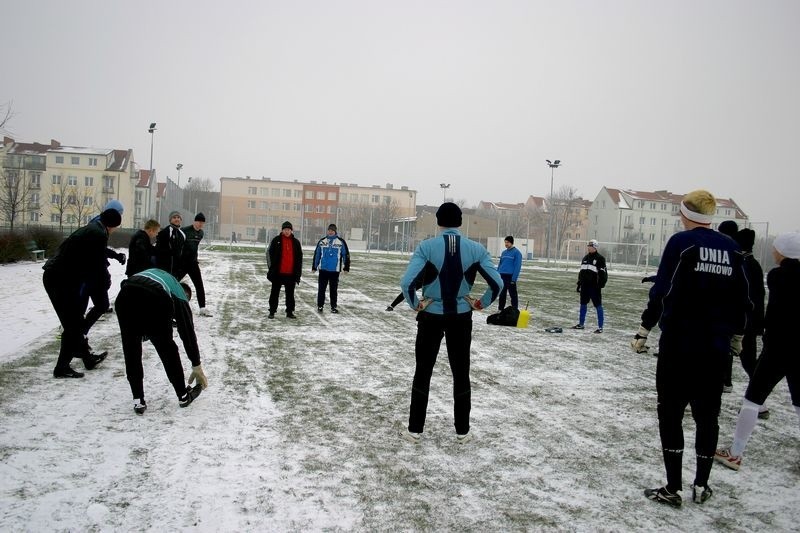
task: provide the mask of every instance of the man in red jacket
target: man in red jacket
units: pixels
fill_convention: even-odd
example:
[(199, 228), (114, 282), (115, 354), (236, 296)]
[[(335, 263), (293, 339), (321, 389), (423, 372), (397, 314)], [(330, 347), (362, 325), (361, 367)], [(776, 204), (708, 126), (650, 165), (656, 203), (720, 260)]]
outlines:
[(267, 277), (272, 283), (269, 299), (269, 311), (268, 318), (273, 319), (277, 310), (281, 286), (285, 286), (286, 298), (286, 316), (291, 319), (295, 319), (294, 311), (295, 307), (294, 289), (296, 284), (300, 283), (302, 271), (302, 249), (299, 240), (294, 237), (292, 224), (286, 220), (282, 225), (281, 232), (271, 242), (267, 252), (268, 271)]

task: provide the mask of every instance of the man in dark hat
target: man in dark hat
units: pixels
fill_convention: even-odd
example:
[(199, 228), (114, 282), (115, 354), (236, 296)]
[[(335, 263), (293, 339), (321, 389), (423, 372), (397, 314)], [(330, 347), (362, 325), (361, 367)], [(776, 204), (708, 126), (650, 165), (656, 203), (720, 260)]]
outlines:
[(112, 208), (102, 212), (98, 220), (76, 230), (61, 243), (56, 252), (44, 265), (43, 284), (57, 314), (63, 330), (59, 355), (53, 374), (55, 378), (82, 378), (84, 374), (73, 369), (70, 364), (73, 357), (81, 358), (87, 370), (91, 370), (106, 357), (106, 352), (99, 354), (91, 354), (84, 334), (85, 324), (84, 312), (86, 303), (81, 293), (82, 287), (105, 283), (108, 276), (106, 254), (109, 235), (121, 224), (121, 214)]
[[(424, 427), (432, 373), (439, 351), (442, 339), (445, 338), (450, 367), (453, 379), (454, 414), (457, 443), (463, 444), (471, 440), (470, 428), (471, 390), (469, 375), (470, 353), (472, 330), (472, 310), (486, 308), (497, 298), (503, 283), (487, 251), (482, 245), (463, 237), (458, 230), (462, 222), (462, 212), (456, 204), (447, 202), (440, 206), (436, 214), (438, 224), (443, 230), (439, 236), (422, 241), (416, 248), (401, 282), (401, 288), (409, 305), (417, 312), (417, 335), (415, 343), (416, 366), (412, 387), (408, 427), (400, 428), (400, 437), (412, 443), (419, 444)], [(478, 300), (469, 296), (477, 273), (487, 282), (488, 288)], [(423, 301), (418, 300), (416, 291), (422, 287)]]
[(181, 274), (181, 278), (188, 274), (195, 288), (200, 316), (213, 316), (206, 307), (206, 300), (204, 286), (199, 264), (198, 257), (199, 245), (204, 236), (203, 228), (206, 221), (204, 213), (197, 213), (192, 224), (181, 229), (185, 236), (185, 241), (181, 258), (182, 263)]
[(268, 266), (267, 278), (272, 284), (269, 299), (269, 311), (268, 318), (273, 319), (277, 310), (281, 286), (285, 286), (286, 300), (286, 317), (294, 320), (295, 301), (294, 292), (296, 284), (300, 283), (302, 272), (302, 248), (300, 242), (293, 236), (293, 226), (289, 221), (285, 221), (282, 225), (281, 231), (271, 242), (266, 255)]
[(581, 262), (576, 291), (580, 293), (579, 322), (571, 329), (583, 330), (589, 303), (590, 301), (596, 309), (598, 326), (594, 333), (602, 333), (604, 324), (604, 309), (602, 303), (602, 290), (605, 286), (607, 281), (607, 271), (605, 258), (598, 251), (599, 242), (595, 239), (591, 239), (587, 244), (587, 253)]
[(319, 271), (317, 302), (318, 311), (322, 313), (325, 300), (326, 287), (330, 284), (330, 304), (332, 313), (338, 313), (338, 284), (341, 271), (349, 272), (350, 266), (350, 255), (346, 241), (337, 234), (337, 228), (336, 224), (329, 224), (327, 231), (327, 235), (319, 240), (316, 246), (312, 263), (312, 272)]
[(186, 238), (181, 227), (182, 219), (182, 214), (178, 211), (172, 211), (169, 216), (169, 225), (165, 227), (157, 234), (156, 243), (156, 266), (161, 269), (170, 273), (180, 280), (183, 276), (181, 271), (183, 266), (182, 259), (183, 250)]

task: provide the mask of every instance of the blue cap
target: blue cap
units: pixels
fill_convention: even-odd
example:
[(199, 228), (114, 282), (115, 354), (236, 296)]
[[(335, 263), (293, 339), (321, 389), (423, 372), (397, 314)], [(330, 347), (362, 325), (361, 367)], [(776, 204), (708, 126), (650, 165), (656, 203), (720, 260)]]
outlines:
[(121, 216), (124, 211), (124, 207), (122, 203), (117, 199), (113, 199), (108, 202), (104, 207), (104, 211), (110, 209), (116, 210)]

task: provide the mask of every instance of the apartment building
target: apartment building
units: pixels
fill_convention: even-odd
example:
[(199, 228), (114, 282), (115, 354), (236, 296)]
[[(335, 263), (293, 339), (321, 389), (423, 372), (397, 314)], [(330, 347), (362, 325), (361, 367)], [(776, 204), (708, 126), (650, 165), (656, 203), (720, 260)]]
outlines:
[(220, 235), (228, 237), (234, 233), (239, 241), (266, 241), (279, 232), (282, 222), (288, 220), (293, 224), (295, 234), (305, 246), (313, 244), (325, 233), (328, 224), (334, 223), (353, 249), (367, 247), (369, 240), (384, 248), (391, 242), (398, 247), (403, 245), (399, 242), (409, 239), (411, 227), (410, 220), (415, 214), (417, 192), (404, 187), (396, 189), (393, 185), (364, 187), (351, 183), (332, 183), (314, 180), (305, 181), (242, 177), (222, 177), (220, 181), (220, 200), (219, 213)]
[[(589, 238), (595, 238), (602, 242), (633, 243), (646, 243), (648, 247), (648, 254), (654, 263), (658, 262), (667, 240), (675, 233), (683, 230), (679, 214), (679, 208), (683, 195), (674, 194), (666, 190), (652, 191), (634, 191), (603, 187), (593, 202), (589, 212)], [(733, 199), (717, 198), (717, 207), (712, 226), (715, 230), (724, 220), (735, 220), (741, 228), (748, 221), (748, 217)]]
[[(0, 167), (3, 171), (0, 186), (7, 194), (12, 187), (20, 200), (18, 208), (13, 214), (15, 224), (77, 227), (86, 223), (101, 211), (103, 206), (112, 199), (118, 199), (126, 206), (122, 227), (133, 227), (135, 210), (128, 207), (133, 205), (137, 175), (134, 169), (133, 152), (129, 149), (105, 149), (65, 146), (53, 139), (49, 144), (31, 143), (19, 143), (5, 136), (0, 154)], [(1, 215), (6, 225), (10, 225), (11, 214), (7, 207)]]

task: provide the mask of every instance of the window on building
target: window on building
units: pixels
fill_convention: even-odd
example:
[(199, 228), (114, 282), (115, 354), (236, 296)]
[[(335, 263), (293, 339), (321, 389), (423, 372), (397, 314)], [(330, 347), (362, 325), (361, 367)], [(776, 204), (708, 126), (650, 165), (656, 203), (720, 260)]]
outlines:
[(314, 198), (314, 191), (308, 190), (306, 190), (305, 193), (305, 198), (310, 200)]
[(52, 184), (59, 185), (57, 184), (61, 184), (61, 176), (59, 175), (52, 175)]
[(88, 166), (92, 166), (96, 167), (98, 164), (98, 160), (99, 159), (90, 157), (89, 159), (88, 157)]
[(143, 192), (141, 191), (136, 191), (135, 194), (135, 204), (141, 204), (143, 200)]
[(261, 210), (267, 210), (268, 208), (268, 202), (266, 201), (261, 201), (259, 205)]
[(301, 198), (302, 196), (302, 191), (298, 189), (293, 191), (293, 197), (296, 198)]
[(333, 201), (337, 200), (337, 193), (334, 191), (330, 191), (328, 194), (328, 200), (332, 200)]
[(315, 212), (318, 213), (324, 213), (325, 211), (325, 206), (319, 205), (314, 206), (316, 207)]
[(52, 213), (50, 217), (51, 224), (52, 223), (59, 223), (61, 220), (60, 214)]
[(75, 195), (68, 195), (67, 200), (67, 204), (73, 206), (77, 204), (77, 199)]
[(249, 237), (255, 237), (256, 233), (256, 229), (253, 227), (247, 227), (246, 230), (246, 235)]
[(31, 188), (34, 189), (40, 189), (41, 187), (41, 174), (37, 172), (31, 174), (30, 183)]
[(64, 157), (62, 156), (55, 156), (55, 160), (56, 164), (63, 164), (64, 162)]
[(640, 216), (639, 223), (640, 225), (644, 225), (645, 223), (645, 218), (643, 215), (641, 218)]
[(103, 192), (112, 193), (114, 192), (114, 177), (112, 176), (104, 176), (103, 179), (104, 184), (103, 187)]
[(80, 163), (80, 157), (76, 156), (71, 156), (71, 164), (74, 165), (79, 165)]
[(267, 197), (269, 194), (269, 189), (266, 187), (261, 187), (259, 190), (259, 192), (260, 196)]
[(305, 204), (304, 208), (304, 212), (308, 213), (313, 211), (313, 206), (310, 204)]
[(378, 195), (372, 195), (372, 199), (371, 202), (375, 204), (379, 203), (380, 201), (380, 196)]
[(89, 176), (86, 176), (84, 180), (85, 184), (85, 186), (89, 187), (93, 186), (93, 177)]
[(662, 203), (661, 206), (661, 210), (663, 211), (667, 210), (667, 208), (668, 204), (664, 203)]
[(247, 194), (250, 195), (257, 195), (257, 187), (253, 186), (248, 186)]
[(256, 201), (252, 200), (248, 200), (247, 203), (247, 208), (251, 209), (255, 209), (256, 207)]
[(68, 176), (68, 182), (67, 182), (69, 186), (77, 186), (78, 182), (78, 180), (77, 176)]
[(93, 197), (91, 196), (84, 196), (83, 203), (84, 206), (89, 206), (93, 205)]
[(655, 235), (656, 234), (652, 233), (650, 234), (649, 235), (649, 239), (651, 242), (655, 240)]
[(66, 222), (69, 224), (76, 224), (77, 222), (77, 216), (73, 214), (68, 214), (66, 218)]
[(651, 210), (655, 210), (656, 208), (656, 204), (655, 202), (651, 202), (650, 204), (650, 208)]
[(35, 208), (38, 208), (40, 197), (39, 193), (31, 193), (30, 196), (30, 203), (31, 207), (36, 206)]
[(292, 197), (292, 190), (290, 189), (284, 189), (282, 190), (283, 194), (283, 197), (290, 198)]
[(61, 196), (58, 194), (53, 194), (51, 197), (51, 203), (55, 205), (60, 205), (61, 201)]
[(38, 222), (39, 220), (39, 213), (34, 211), (30, 211), (32, 212), (29, 212), (29, 221), (32, 222)]
[(253, 226), (256, 222), (256, 215), (252, 214), (248, 214), (250, 215), (247, 215), (247, 223), (249, 224), (253, 224)]
[(287, 211), (291, 210), (291, 204), (289, 203), (283, 203), (282, 206), (282, 210)]
[(651, 225), (654, 226), (656, 225), (656, 218), (651, 218)]

